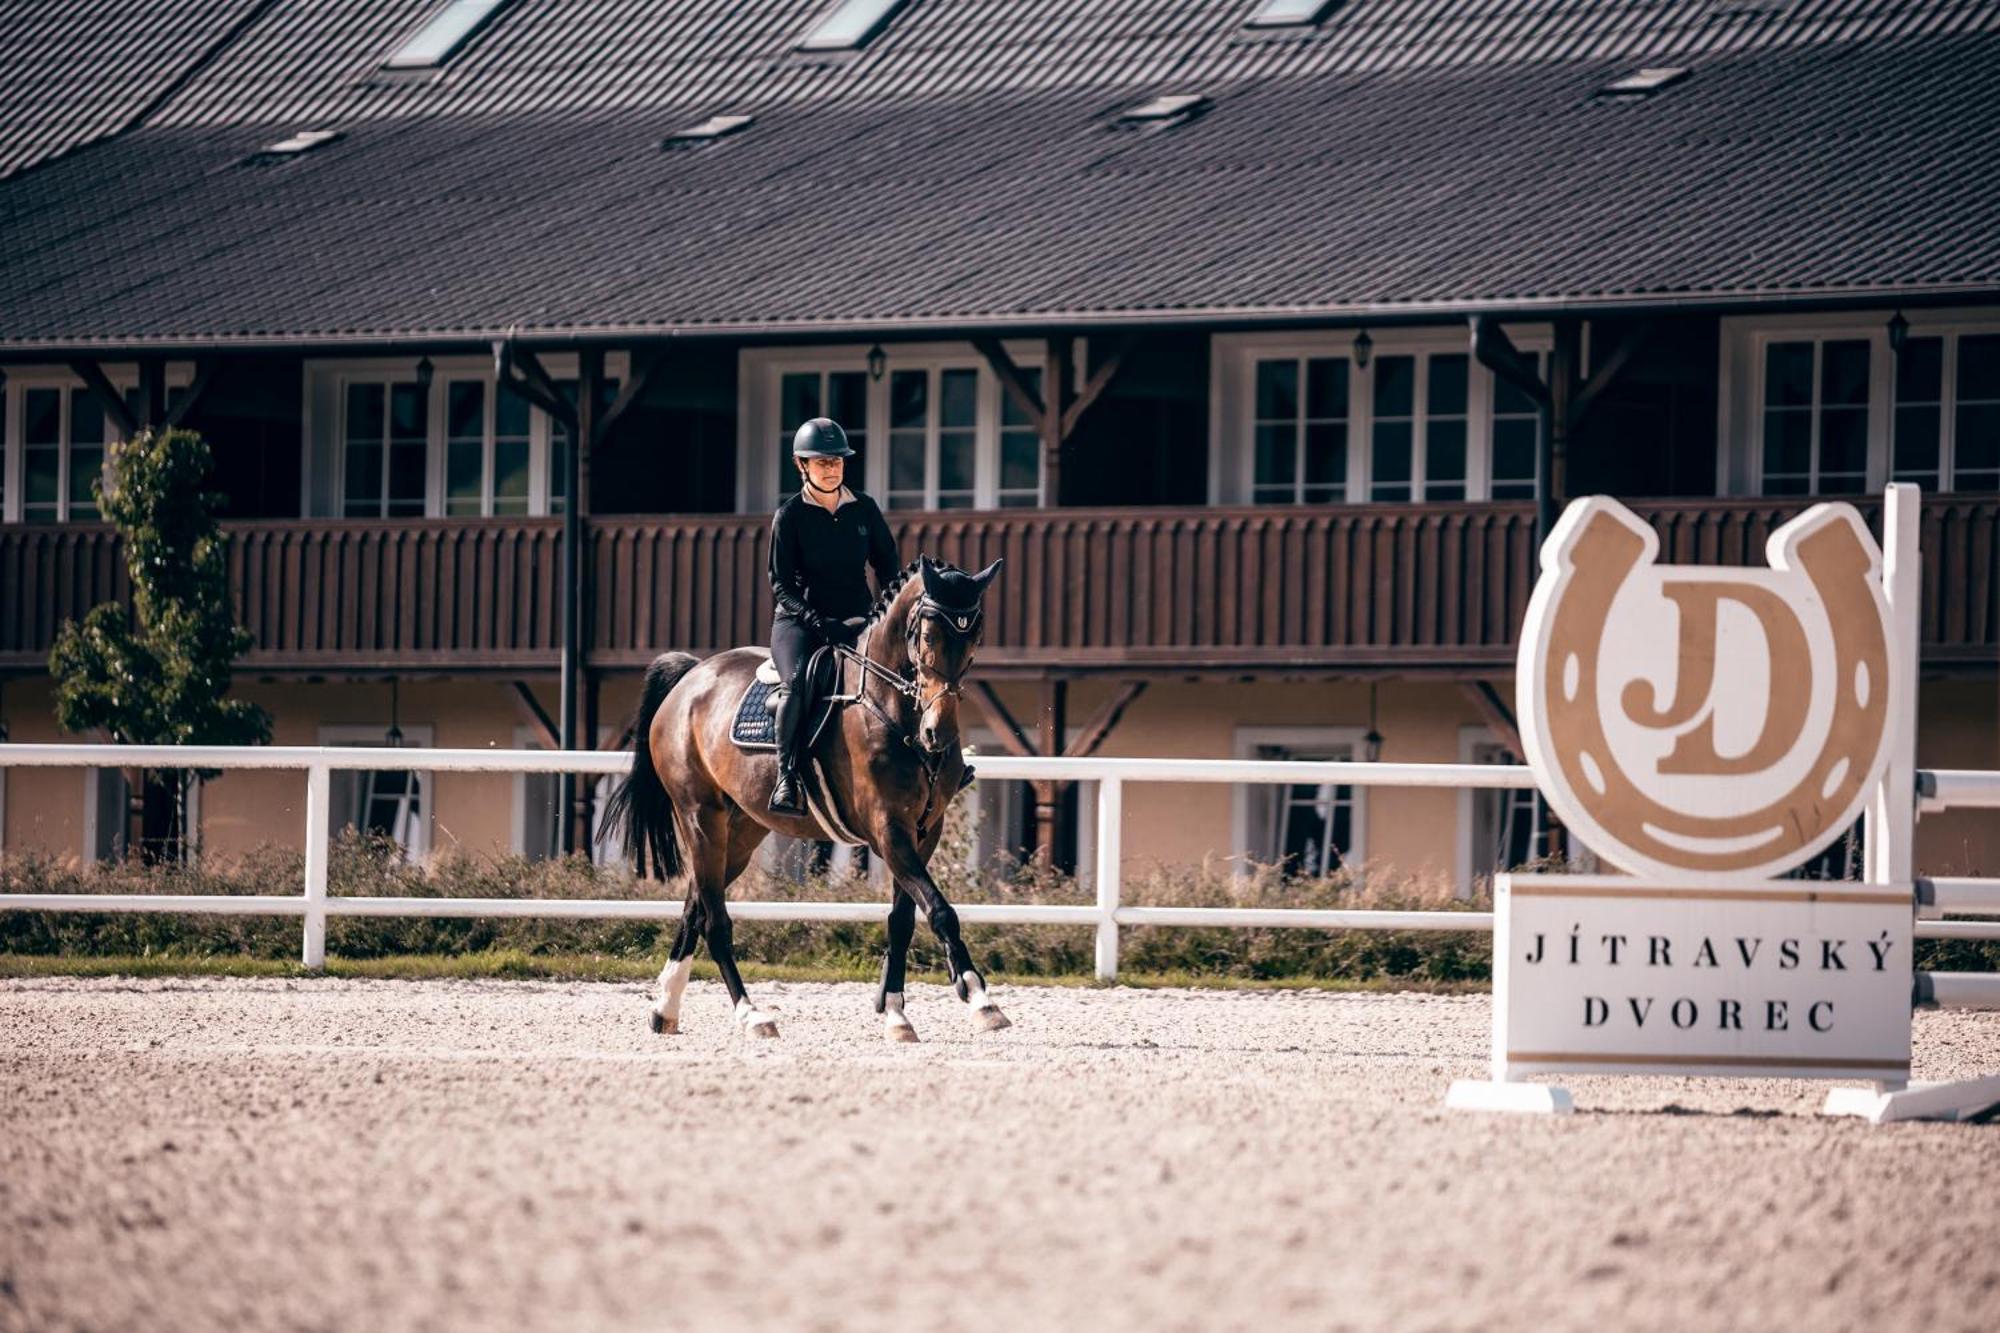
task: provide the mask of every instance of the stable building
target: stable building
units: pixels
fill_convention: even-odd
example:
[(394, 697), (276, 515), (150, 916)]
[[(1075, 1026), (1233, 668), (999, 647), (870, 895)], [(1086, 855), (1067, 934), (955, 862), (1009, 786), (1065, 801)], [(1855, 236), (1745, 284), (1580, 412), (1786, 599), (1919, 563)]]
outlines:
[[(1533, 579), (1538, 525), (1570, 495), (1611, 493), (1649, 518), (1675, 561), (1758, 563), (1769, 531), (1819, 498), (1851, 497), (1875, 523), (1887, 481), (1925, 487), (1920, 765), (1993, 768), (2000, 753), (2000, 2), (1830, 0), (1810, 6), (1531, 0), (946, 5), (929, 0), (567, 7), (530, 0), (158, 5), (91, 0), (52, 22), (0, 17), (19, 60), (1, 72), (0, 280), (0, 716), (12, 741), (56, 741), (46, 657), (60, 623), (121, 592), (121, 553), (89, 497), (109, 441), (152, 422), (197, 428), (214, 447), (240, 620), (254, 636), (237, 688), (272, 711), (277, 743), (616, 747), (648, 660), (763, 640), (769, 512), (791, 486), (790, 427), (821, 412), (842, 420), (903, 547), (972, 567), (1005, 557), (963, 727), (985, 752), (1510, 762), (1513, 642)], [(1538, 845), (1531, 794), (1137, 785), (1126, 794), (1124, 847), (1135, 867), (1241, 855), (1318, 871), (1364, 862), (1472, 886)], [(350, 777), (335, 818), (391, 833), (417, 857), (450, 848), (548, 855), (564, 842), (553, 779), (423, 772)], [(107, 769), (0, 786), (0, 852), (113, 855), (128, 827), (121, 778)], [(981, 854), (1035, 847), (1089, 866), (1088, 793), (981, 780)], [(211, 853), (303, 837), (303, 778), (235, 774), (203, 787), (198, 821)], [(1930, 873), (1995, 873), (1997, 821), (1965, 811), (1920, 826), (1920, 864)], [(569, 836), (589, 842), (587, 785)]]

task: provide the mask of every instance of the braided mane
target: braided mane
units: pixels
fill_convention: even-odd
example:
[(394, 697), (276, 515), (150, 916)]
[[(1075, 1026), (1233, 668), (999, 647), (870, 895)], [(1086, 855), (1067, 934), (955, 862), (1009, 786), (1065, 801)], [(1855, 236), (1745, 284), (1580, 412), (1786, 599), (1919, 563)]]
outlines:
[[(901, 590), (919, 572), (921, 559), (911, 562), (901, 569), (883, 588), (866, 616), (862, 629), (866, 630), (882, 619)], [(953, 568), (941, 564), (938, 568)]]

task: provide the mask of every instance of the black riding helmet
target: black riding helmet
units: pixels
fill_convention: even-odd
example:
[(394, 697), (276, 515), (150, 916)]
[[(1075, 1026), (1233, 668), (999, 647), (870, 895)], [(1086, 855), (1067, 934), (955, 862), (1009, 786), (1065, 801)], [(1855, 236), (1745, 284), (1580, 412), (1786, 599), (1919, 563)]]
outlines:
[(816, 417), (805, 422), (796, 429), (791, 450), (795, 458), (841, 457), (846, 458), (854, 456), (845, 432), (837, 422), (825, 417)]

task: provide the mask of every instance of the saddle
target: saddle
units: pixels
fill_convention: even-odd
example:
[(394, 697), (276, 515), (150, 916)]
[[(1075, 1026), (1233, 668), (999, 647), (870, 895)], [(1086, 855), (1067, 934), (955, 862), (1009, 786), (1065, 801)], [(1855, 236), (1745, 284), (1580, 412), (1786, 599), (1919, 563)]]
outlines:
[[(773, 661), (767, 657), (739, 700), (731, 728), (731, 741), (744, 751), (774, 751), (776, 747), (776, 714), (787, 692)], [(803, 672), (809, 692), (809, 707), (804, 725), (808, 750), (818, 742), (833, 712), (832, 698), (837, 675), (837, 661), (831, 649), (822, 645), (813, 651)]]

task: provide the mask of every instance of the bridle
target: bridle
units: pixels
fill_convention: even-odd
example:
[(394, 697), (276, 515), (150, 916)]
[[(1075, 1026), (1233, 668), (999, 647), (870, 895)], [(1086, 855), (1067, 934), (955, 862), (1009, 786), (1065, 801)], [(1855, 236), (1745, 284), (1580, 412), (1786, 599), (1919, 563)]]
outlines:
[[(856, 647), (836, 645), (834, 651), (839, 658), (856, 663), (865, 677), (872, 676), (918, 706), (919, 716), (946, 698), (961, 699), (974, 654), (968, 650), (953, 677), (940, 683), (926, 695), (917, 663), (917, 638), (924, 620), (932, 620), (953, 636), (976, 646), (983, 629), (984, 606), (965, 609), (946, 607), (926, 593), (921, 594), (909, 616), (906, 631), (906, 653), (911, 663), (909, 674), (900, 674), (871, 660)], [(923, 748), (902, 722), (892, 717), (862, 689), (849, 697), (865, 704), (902, 742), (922, 752)]]

